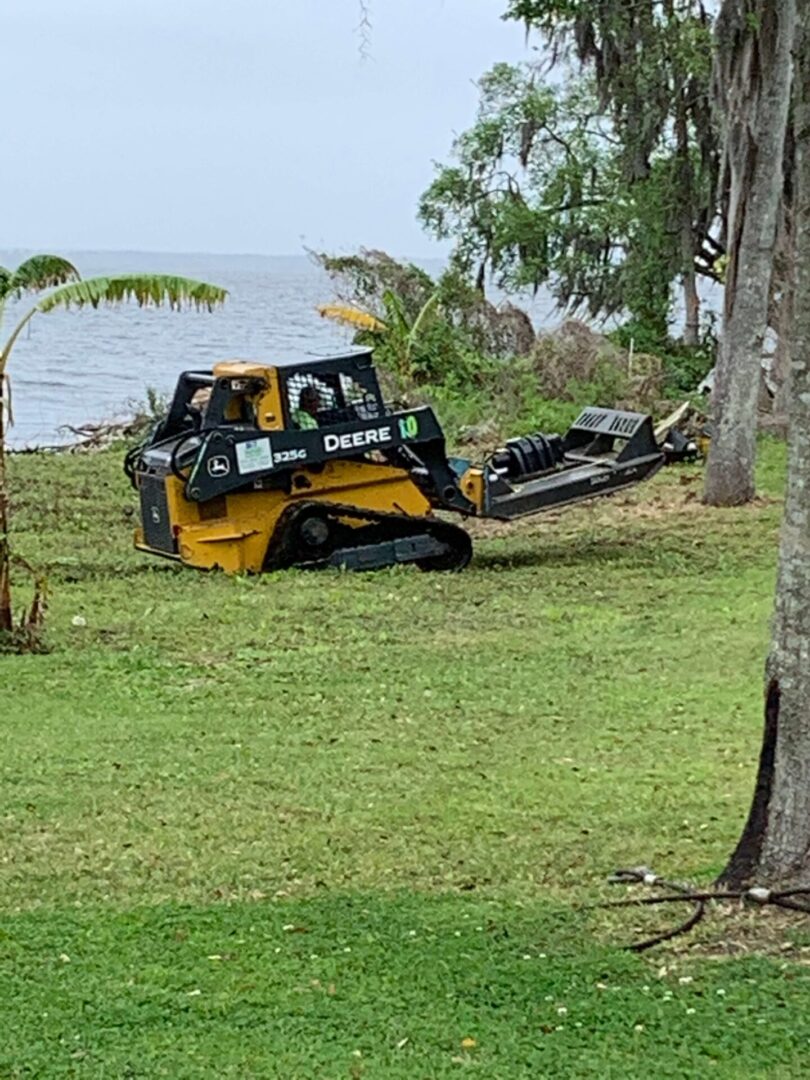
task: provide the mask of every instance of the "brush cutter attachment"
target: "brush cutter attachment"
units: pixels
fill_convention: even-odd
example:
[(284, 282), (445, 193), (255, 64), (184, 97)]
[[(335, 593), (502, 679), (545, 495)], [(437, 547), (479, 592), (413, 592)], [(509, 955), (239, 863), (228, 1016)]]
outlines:
[(590, 407), (583, 411), (564, 436), (538, 434), (511, 441), (489, 458), (483, 469), (483, 498), (482, 515), (506, 520), (606, 494), (639, 482), (653, 475), (664, 464), (664, 456), (656, 441), (651, 417), (645, 414)]

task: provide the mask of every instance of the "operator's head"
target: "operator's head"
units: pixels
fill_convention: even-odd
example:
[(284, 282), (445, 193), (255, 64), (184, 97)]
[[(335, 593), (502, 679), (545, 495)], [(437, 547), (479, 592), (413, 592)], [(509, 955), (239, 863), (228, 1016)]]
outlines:
[(301, 391), (299, 399), (299, 408), (304, 411), (315, 417), (322, 407), (321, 396), (317, 387), (313, 384), (307, 384)]

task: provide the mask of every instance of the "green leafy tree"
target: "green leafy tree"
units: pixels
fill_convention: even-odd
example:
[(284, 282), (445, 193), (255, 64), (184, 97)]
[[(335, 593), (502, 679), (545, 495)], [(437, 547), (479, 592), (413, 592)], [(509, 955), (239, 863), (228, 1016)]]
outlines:
[(314, 256), (331, 278), (338, 302), (320, 306), (320, 314), (355, 328), (358, 343), (372, 344), (377, 350), (377, 362), (402, 377), (419, 381), (439, 381), (464, 375), (479, 356), (508, 357), (528, 354), (535, 344), (535, 332), (528, 314), (508, 303), (497, 308), (473, 287), (457, 269), (448, 269), (435, 280), (420, 267), (395, 260), (385, 252), (363, 249), (349, 256), (318, 255)]
[(687, 136), (708, 166), (718, 158), (717, 142), (711, 121), (712, 17), (709, 5), (701, 0), (633, 0), (621, 4), (611, 0), (509, 0), (505, 17), (523, 22), (528, 32), (539, 32), (552, 48), (557, 61), (572, 51), (577, 60), (593, 73), (603, 109), (612, 118), (621, 144), (624, 170), (630, 178), (640, 178), (648, 173), (652, 158), (676, 125), (684, 122), (688, 128)]
[[(696, 344), (699, 333), (698, 276), (717, 277), (716, 263), (723, 253), (716, 195), (718, 153), (710, 106), (711, 20), (702, 3), (691, 0), (670, 3), (636, 0), (631, 4), (569, 0), (515, 0), (506, 12), (545, 36), (552, 49), (553, 77), (538, 65), (498, 65), (482, 78), (478, 122), (454, 144), (455, 163), (442, 169), (420, 202), (420, 217), (434, 235), (455, 239), (455, 261), (482, 286), (489, 270), (504, 287), (549, 284), (560, 303), (602, 316), (623, 310), (665, 329), (673, 281), (682, 281), (687, 311), (685, 339)], [(572, 51), (583, 69), (575, 74), (569, 62)]]
[(310, 252), (311, 257), (330, 276), (338, 300), (345, 304), (356, 306), (381, 319), (385, 317), (386, 307), (384, 300), (386, 293), (392, 293), (399, 297), (409, 318), (414, 319), (436, 289), (436, 283), (424, 269), (412, 263), (400, 262), (382, 250), (361, 248), (358, 252), (348, 255), (330, 255), (326, 253)]
[[(40, 287), (57, 286), (30, 308), (16, 324), (0, 353), (0, 385), (8, 389), (7, 370), (13, 348), (23, 330), (37, 314), (45, 314), (59, 308), (83, 308), (132, 301), (141, 306), (164, 305), (174, 308), (189, 306), (209, 310), (225, 301), (228, 292), (218, 286), (181, 277), (166, 275), (136, 274), (78, 280), (78, 273), (68, 262), (50, 257), (38, 257), (50, 261), (50, 271), (41, 263)], [(11, 567), (13, 561), (26, 566), (22, 560), (12, 555), (9, 539), (9, 494), (6, 461), (6, 446), (7, 410), (1, 406), (9, 399), (7, 394), (0, 402), (0, 636), (11, 637), (15, 633), (11, 591)], [(23, 266), (7, 279), (10, 283), (1, 299), (35, 288), (32, 284), (24, 285)], [(44, 610), (39, 582), (27, 621), (31, 630), (36, 630)], [(16, 275), (17, 285), (10, 286)]]

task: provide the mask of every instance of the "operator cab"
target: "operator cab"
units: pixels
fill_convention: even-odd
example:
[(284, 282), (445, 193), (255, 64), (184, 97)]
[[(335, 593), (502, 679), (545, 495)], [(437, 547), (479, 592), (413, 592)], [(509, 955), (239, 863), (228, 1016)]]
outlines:
[[(220, 366), (216, 371), (187, 371), (181, 374), (168, 412), (153, 436), (154, 441), (183, 436), (224, 426), (245, 427), (264, 427), (256, 413), (255, 403), (271, 374), (278, 379), (282, 414), (272, 426), (290, 430), (316, 427), (320, 428), (361, 420), (370, 420), (387, 415), (389, 411), (384, 403), (372, 361), (372, 349), (363, 349), (347, 354), (311, 361), (272, 365), (235, 362)], [(222, 367), (234, 369), (223, 374)]]
[(289, 429), (330, 426), (357, 420), (369, 420), (386, 415), (387, 410), (383, 401), (376, 373), (373, 367), (371, 350), (362, 350), (349, 355), (296, 365), (279, 367), (286, 421), (285, 426)]

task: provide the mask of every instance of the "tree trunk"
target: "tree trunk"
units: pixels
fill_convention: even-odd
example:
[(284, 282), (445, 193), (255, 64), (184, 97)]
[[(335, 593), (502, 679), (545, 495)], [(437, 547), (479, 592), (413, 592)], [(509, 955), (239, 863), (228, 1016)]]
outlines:
[[(776, 389), (773, 405), (773, 414), (776, 419), (786, 418), (789, 411), (790, 389), (791, 352), (792, 344), (791, 339), (795, 314), (794, 287), (793, 280), (784, 282), (780, 299), (776, 331), (776, 346), (772, 364), (771, 377)], [(791, 266), (789, 272), (793, 276), (796, 270)]]
[(689, 270), (684, 274), (683, 279), (684, 298), (686, 315), (684, 328), (683, 341), (685, 345), (692, 347), (698, 346), (700, 342), (700, 299), (698, 291), (696, 274), (694, 270)]
[(790, 381), (791, 339), (793, 331), (795, 280), (795, 254), (796, 242), (794, 229), (795, 207), (795, 176), (796, 162), (795, 125), (789, 123), (785, 151), (785, 185), (780, 212), (777, 239), (777, 252), (774, 269), (772, 304), (774, 309), (771, 326), (776, 335), (776, 346), (772, 361), (771, 378), (776, 388), (772, 411), (778, 426), (786, 425), (789, 406)]
[(724, 0), (717, 28), (717, 66), (715, 77), (723, 115), (726, 164), (730, 180), (729, 235), (730, 259), (726, 283), (723, 338), (719, 356), (713, 400), (715, 427), (706, 476), (705, 499), (714, 506), (742, 505), (753, 497), (758, 395), (764, 338), (768, 321), (769, 298), (781, 193), (783, 188), (782, 166), (792, 73), (791, 54), (795, 34), (796, 0)]
[(771, 651), (766, 668), (766, 705), (765, 730), (756, 789), (747, 825), (722, 879), (736, 885), (755, 882), (767, 885), (810, 881), (810, 386), (810, 112), (810, 9), (803, 12), (796, 78), (797, 187), (795, 312), (791, 354), (790, 424), (787, 492), (780, 547), (779, 570)]
[(692, 213), (694, 200), (692, 191), (693, 180), (687, 109), (684, 94), (680, 93), (677, 102), (675, 124), (679, 180), (682, 203), (680, 211), (680, 239), (683, 268), (682, 284), (684, 293), (685, 317), (683, 340), (685, 345), (693, 347), (698, 345), (700, 340), (700, 304), (695, 267), (696, 241)]

